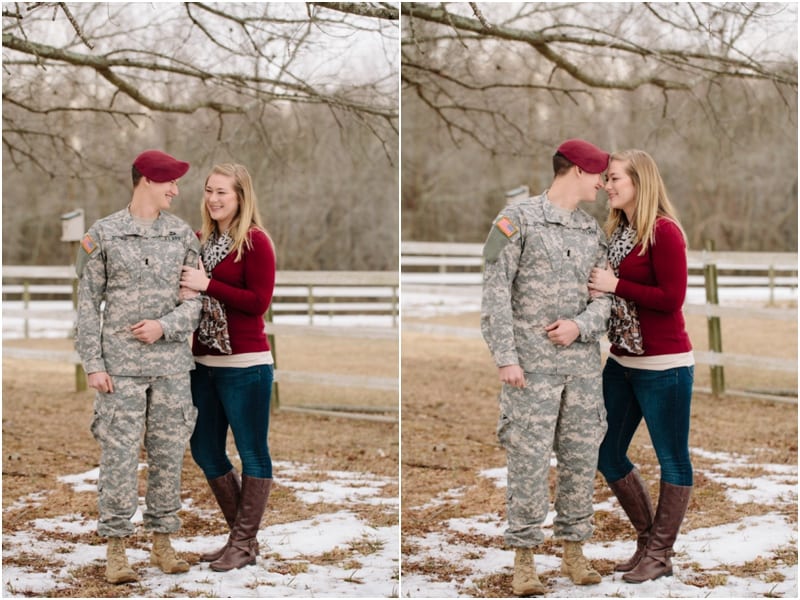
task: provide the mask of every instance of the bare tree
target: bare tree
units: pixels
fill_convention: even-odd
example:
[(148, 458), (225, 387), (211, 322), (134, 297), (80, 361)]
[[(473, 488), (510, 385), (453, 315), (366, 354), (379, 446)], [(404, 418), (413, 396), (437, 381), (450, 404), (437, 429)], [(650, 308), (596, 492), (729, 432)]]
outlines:
[[(397, 9), (383, 3), (349, 4), (225, 4), (187, 3), (140, 5), (98, 3), (69, 5), (65, 3), (3, 3), (4, 132), (3, 143), (12, 161), (31, 160), (47, 171), (38, 150), (42, 139), (79, 159), (79, 155), (63, 135), (48, 128), (34, 129), (17, 125), (18, 111), (41, 115), (100, 112), (112, 122), (138, 126), (155, 113), (193, 114), (204, 109), (219, 116), (219, 139), (225, 138), (225, 115), (245, 115), (258, 106), (317, 104), (327, 107), (335, 124), (343, 113), (352, 114), (386, 146), (396, 144), (398, 107), (396, 80)], [(82, 94), (67, 96), (54, 91), (67, 82), (80, 82)]]
[[(761, 250), (797, 250), (797, 24), (794, 4), (546, 4), (403, 4), (402, 75), (403, 135), (402, 239), (481, 242), (485, 237), (491, 218), (504, 206), (504, 191), (526, 183), (534, 193), (544, 190), (552, 179), (551, 157), (556, 143), (569, 137), (584, 137), (609, 149), (642, 148), (654, 155), (690, 236), (690, 246), (699, 249), (711, 237), (720, 249)], [(603, 222), (607, 205), (601, 200), (585, 208)]]
[(217, 162), (241, 162), (249, 168), (257, 189), (260, 207), (277, 247), (280, 269), (393, 269), (397, 265), (398, 76), (399, 8), (383, 3), (172, 3), (130, 4), (108, 3), (3, 3), (3, 261), (8, 264), (63, 264), (67, 259), (66, 246), (57, 242), (60, 232), (59, 214), (84, 207), (88, 223), (123, 206), (130, 196), (130, 160), (144, 148), (159, 147), (189, 161), (191, 165), (172, 210), (198, 227), (203, 176)]
[[(797, 87), (796, 30), (796, 6), (788, 4), (650, 3), (596, 5), (592, 3), (484, 5), (477, 3), (403, 3), (402, 78), (406, 91), (412, 93), (445, 123), (454, 142), (469, 138), (495, 151), (506, 145), (518, 150), (525, 135), (498, 98), (515, 98), (525, 93), (554, 104), (566, 103), (578, 109), (594, 104), (605, 90), (633, 91), (648, 86), (661, 92), (663, 114), (668, 114), (670, 101), (676, 94), (692, 95), (700, 109), (713, 114), (710, 92), (719, 82), (728, 79), (770, 82), (786, 108), (793, 105)], [(774, 39), (782, 35), (786, 46), (775, 48)], [(491, 139), (482, 133), (488, 126), (497, 132)], [(772, 38), (772, 50), (763, 47)]]

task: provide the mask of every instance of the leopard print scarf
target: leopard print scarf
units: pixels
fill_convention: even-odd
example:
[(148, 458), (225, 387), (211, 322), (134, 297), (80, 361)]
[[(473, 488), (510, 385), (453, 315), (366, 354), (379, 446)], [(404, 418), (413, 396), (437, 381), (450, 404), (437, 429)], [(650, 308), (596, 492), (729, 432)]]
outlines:
[[(208, 347), (219, 351), (224, 354), (232, 354), (225, 307), (215, 298), (203, 293), (201, 315), (197, 333), (198, 341)], [(207, 275), (211, 278), (213, 269), (227, 256), (231, 249), (233, 241), (230, 235), (226, 232), (220, 236), (216, 232), (210, 236), (201, 249), (201, 255)]]
[[(633, 354), (640, 355), (644, 353), (644, 349), (637, 307), (634, 302), (612, 295), (612, 302), (608, 328), (608, 338), (610, 343)], [(609, 245), (609, 261), (616, 276), (619, 276), (618, 268), (623, 259), (629, 254), (636, 244), (636, 230), (632, 227), (620, 224), (612, 234)]]

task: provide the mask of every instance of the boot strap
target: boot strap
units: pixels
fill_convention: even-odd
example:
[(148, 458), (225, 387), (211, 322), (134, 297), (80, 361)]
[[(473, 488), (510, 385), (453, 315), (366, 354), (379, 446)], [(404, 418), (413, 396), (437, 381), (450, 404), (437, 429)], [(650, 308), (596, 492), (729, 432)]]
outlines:
[(674, 551), (670, 548), (662, 550), (654, 550), (647, 548), (645, 552), (644, 556), (652, 559), (660, 563), (665, 566), (669, 563), (671, 557), (674, 556)]

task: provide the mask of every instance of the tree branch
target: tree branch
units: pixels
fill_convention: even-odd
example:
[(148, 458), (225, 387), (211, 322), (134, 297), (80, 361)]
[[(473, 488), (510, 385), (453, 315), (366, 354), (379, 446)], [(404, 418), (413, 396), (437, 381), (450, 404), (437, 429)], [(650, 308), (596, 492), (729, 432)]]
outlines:
[(398, 20), (400, 15), (397, 7), (389, 3), (359, 3), (337, 2), (308, 2), (307, 4), (321, 8), (364, 17), (368, 17), (389, 20)]

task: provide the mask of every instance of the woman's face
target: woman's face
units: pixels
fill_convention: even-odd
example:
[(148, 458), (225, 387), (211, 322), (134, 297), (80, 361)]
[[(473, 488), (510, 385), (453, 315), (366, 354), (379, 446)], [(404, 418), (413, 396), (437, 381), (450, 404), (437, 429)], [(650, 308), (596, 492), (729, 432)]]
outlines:
[(636, 189), (632, 180), (626, 171), (627, 161), (616, 160), (612, 160), (609, 165), (605, 187), (608, 197), (609, 207), (623, 211), (631, 222), (636, 206)]
[(205, 187), (204, 196), (204, 200), (207, 208), (212, 219), (216, 222), (220, 232), (226, 232), (238, 211), (238, 199), (234, 188), (235, 182), (233, 177), (215, 173), (209, 177)]

